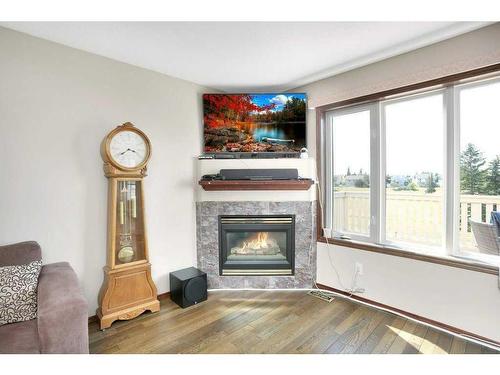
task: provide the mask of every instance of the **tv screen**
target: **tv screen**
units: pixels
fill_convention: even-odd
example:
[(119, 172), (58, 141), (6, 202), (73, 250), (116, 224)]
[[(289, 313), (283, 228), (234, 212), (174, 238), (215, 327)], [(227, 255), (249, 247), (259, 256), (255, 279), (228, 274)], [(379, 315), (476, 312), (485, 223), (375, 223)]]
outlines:
[(306, 146), (306, 95), (302, 93), (279, 93), (275, 94), (203, 94), (204, 123), (204, 153), (254, 153), (265, 152), (294, 153)]

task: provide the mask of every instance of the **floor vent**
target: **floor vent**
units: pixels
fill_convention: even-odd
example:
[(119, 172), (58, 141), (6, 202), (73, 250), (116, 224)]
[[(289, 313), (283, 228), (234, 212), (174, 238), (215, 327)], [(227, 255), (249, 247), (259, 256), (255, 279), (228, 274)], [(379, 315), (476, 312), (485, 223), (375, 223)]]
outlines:
[(334, 297), (329, 293), (319, 290), (312, 290), (307, 293), (312, 296), (313, 296), (329, 303), (333, 301), (334, 299)]

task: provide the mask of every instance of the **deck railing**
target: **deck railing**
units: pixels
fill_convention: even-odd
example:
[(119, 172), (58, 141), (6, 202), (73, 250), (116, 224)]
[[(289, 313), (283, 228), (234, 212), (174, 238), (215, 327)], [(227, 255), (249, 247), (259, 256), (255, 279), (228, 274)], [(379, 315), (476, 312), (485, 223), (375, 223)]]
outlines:
[[(386, 235), (388, 240), (392, 241), (413, 242), (426, 245), (441, 245), (443, 233), (443, 197), (440, 193), (427, 194), (420, 192), (388, 192), (386, 196)], [(338, 191), (334, 193), (334, 231), (364, 234), (369, 234), (370, 213), (369, 192), (365, 190), (357, 191)], [(460, 195), (460, 216), (459, 225), (460, 247), (471, 251), (477, 251), (469, 220), (489, 223), (491, 211), (500, 211), (500, 196), (478, 195)]]

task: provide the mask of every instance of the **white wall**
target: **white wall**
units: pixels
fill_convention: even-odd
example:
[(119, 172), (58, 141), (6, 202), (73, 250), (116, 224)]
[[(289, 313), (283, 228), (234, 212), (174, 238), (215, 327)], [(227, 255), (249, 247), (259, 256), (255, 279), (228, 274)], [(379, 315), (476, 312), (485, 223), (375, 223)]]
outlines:
[(89, 314), (94, 316), (97, 305), (97, 294), (103, 279), (102, 268), (105, 264), (107, 181), (103, 174), (99, 146), (104, 136), (117, 125), (130, 121), (147, 133), (152, 143), (152, 157), (145, 182), (147, 219), (153, 278), (160, 293), (169, 291), (168, 272), (196, 264), (195, 235), (195, 213), (193, 184), (195, 179), (193, 157), (201, 152), (201, 92), (209, 90), (194, 84), (22, 34), (4, 28), (0, 28), (0, 192), (0, 244), (36, 239), (42, 246), (44, 263), (69, 261), (77, 273), (89, 302)]
[[(362, 287), (367, 288), (364, 297), (466, 330), (495, 340), (500, 341), (500, 294), (497, 276), (392, 256), (337, 246), (330, 246), (318, 243), (318, 282), (337, 288), (341, 288), (327, 256), (329, 251), (346, 287), (350, 282), (356, 261), (364, 262), (365, 274), (362, 278)], [(420, 49), (291, 90), (307, 93), (310, 107), (314, 107), (443, 76), (493, 64), (500, 62), (500, 22), (490, 26)], [(308, 149), (315, 155), (315, 110), (311, 109), (308, 115)]]

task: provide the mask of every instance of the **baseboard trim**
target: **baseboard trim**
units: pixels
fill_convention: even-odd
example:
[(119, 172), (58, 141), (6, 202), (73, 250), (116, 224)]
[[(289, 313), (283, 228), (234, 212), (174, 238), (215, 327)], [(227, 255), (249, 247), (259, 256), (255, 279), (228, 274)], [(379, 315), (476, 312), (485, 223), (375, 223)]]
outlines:
[[(157, 295), (157, 299), (161, 301), (162, 300), (170, 298), (170, 292), (164, 292), (166, 293), (159, 294)], [(94, 323), (99, 321), (96, 314), (88, 317), (88, 324)]]
[(158, 294), (157, 298), (159, 299), (157, 300), (162, 300), (170, 298), (170, 292), (164, 292), (166, 293)]
[(500, 342), (475, 334), (450, 325), (427, 318), (407, 311), (372, 300), (356, 295), (352, 295), (349, 293), (323, 284), (317, 283), (318, 288), (327, 290), (350, 298), (362, 302), (372, 305), (375, 307), (379, 307), (399, 315), (403, 315), (420, 322), (434, 326), (464, 337), (468, 337), (485, 343), (494, 347), (500, 351)]

